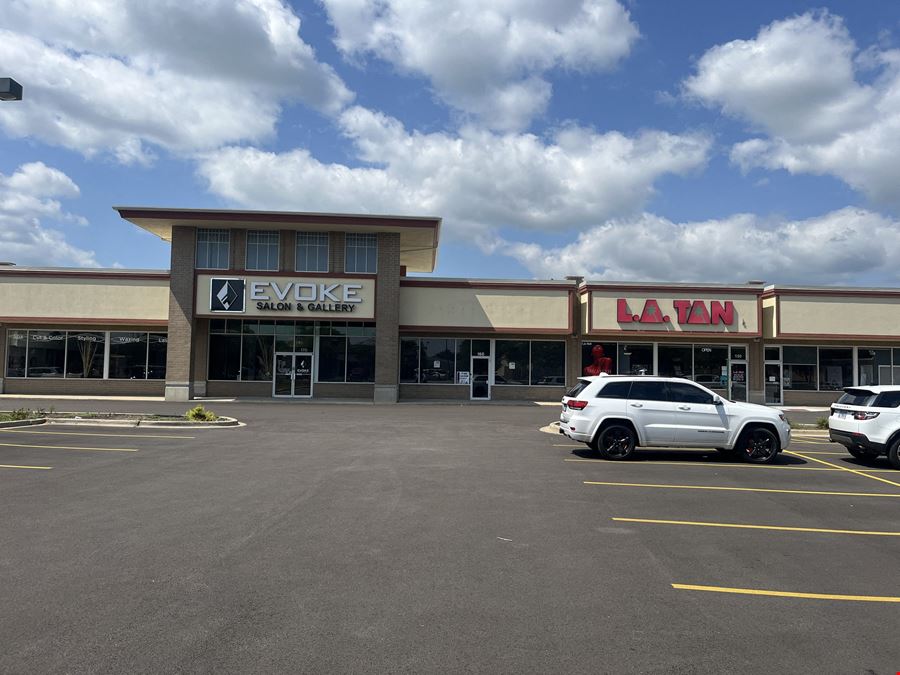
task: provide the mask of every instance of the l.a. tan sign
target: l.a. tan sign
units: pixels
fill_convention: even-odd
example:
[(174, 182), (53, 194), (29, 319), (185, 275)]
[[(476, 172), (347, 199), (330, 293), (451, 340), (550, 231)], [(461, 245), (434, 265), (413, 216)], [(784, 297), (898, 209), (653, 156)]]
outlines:
[(198, 275), (197, 280), (196, 311), (198, 315), (228, 315), (252, 317), (286, 318), (371, 319), (375, 316), (375, 281), (371, 279), (345, 278), (313, 278), (278, 276), (230, 276)]

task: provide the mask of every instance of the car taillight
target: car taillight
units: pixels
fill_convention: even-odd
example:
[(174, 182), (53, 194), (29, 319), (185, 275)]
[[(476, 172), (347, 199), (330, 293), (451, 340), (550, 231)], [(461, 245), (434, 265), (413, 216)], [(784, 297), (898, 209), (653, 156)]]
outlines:
[(873, 419), (879, 416), (880, 413), (876, 412), (854, 412), (854, 419), (856, 420), (863, 421)]
[(570, 409), (581, 410), (588, 406), (588, 401), (574, 399), (567, 402), (567, 404)]

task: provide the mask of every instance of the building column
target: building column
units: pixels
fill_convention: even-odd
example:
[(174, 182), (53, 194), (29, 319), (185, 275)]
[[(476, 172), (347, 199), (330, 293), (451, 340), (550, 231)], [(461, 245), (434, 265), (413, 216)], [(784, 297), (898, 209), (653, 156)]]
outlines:
[(193, 397), (192, 374), (191, 370), (194, 350), (193, 329), (195, 252), (195, 229), (190, 227), (176, 226), (172, 228), (169, 298), (167, 362), (165, 397), (166, 401), (188, 401)]
[(762, 338), (758, 338), (748, 343), (747, 347), (748, 367), (748, 401), (752, 403), (765, 403), (764, 352), (764, 343)]
[(0, 324), (0, 394), (4, 393), (4, 378), (7, 368), (6, 348), (7, 346), (7, 330), (5, 325)]
[(400, 235), (396, 233), (378, 233), (376, 293), (376, 358), (374, 396), (374, 403), (397, 403), (399, 390), (399, 314), (400, 272)]
[(208, 345), (209, 335), (209, 319), (198, 319), (194, 321), (193, 339), (194, 345), (193, 358), (192, 377), (193, 395), (199, 397), (207, 396)]

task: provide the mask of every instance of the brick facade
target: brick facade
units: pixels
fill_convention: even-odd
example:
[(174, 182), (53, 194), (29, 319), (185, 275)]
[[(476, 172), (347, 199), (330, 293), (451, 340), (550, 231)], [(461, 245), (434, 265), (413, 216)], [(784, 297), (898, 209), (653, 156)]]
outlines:
[(192, 376), (191, 370), (194, 359), (193, 321), (194, 305), (194, 282), (196, 230), (192, 227), (176, 226), (172, 231), (169, 308), (167, 363), (165, 395), (167, 400), (178, 401), (187, 401), (193, 397)]
[(376, 296), (376, 359), (374, 397), (376, 403), (397, 403), (399, 392), (399, 325), (400, 237), (398, 233), (378, 233)]

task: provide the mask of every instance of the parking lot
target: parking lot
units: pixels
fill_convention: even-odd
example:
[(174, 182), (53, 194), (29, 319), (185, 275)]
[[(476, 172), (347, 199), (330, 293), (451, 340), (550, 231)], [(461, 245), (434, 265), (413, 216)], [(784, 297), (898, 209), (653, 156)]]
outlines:
[[(894, 673), (900, 670), (898, 555), (900, 551), (900, 475), (883, 460), (865, 465), (812, 432), (800, 433), (775, 466), (753, 466), (725, 460), (714, 451), (642, 451), (635, 462), (606, 462), (564, 437), (538, 431), (557, 416), (557, 408), (532, 406), (412, 405), (391, 406), (246, 403), (211, 406), (248, 424), (236, 429), (39, 427), (0, 431), (0, 568), (2, 583), (0, 672), (501, 672), (684, 673), (705, 672)], [(148, 412), (170, 411), (171, 404), (121, 403)]]

